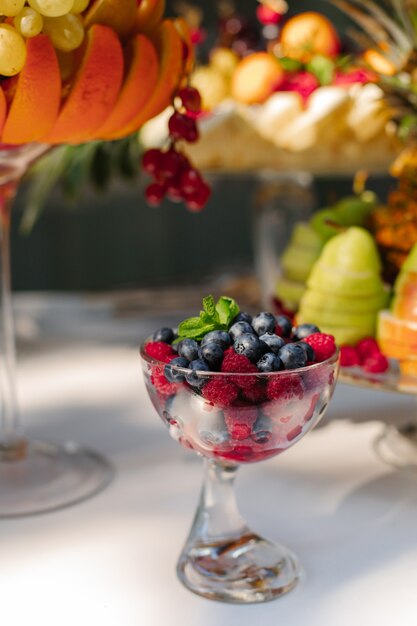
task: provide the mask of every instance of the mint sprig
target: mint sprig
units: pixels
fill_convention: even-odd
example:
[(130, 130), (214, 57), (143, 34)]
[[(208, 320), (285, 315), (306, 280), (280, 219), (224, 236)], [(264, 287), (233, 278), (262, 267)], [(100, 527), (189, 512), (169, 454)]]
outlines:
[(228, 330), (231, 323), (240, 310), (234, 299), (223, 296), (215, 303), (213, 296), (209, 295), (203, 299), (203, 309), (200, 313), (200, 317), (192, 317), (185, 320), (179, 325), (177, 341), (187, 338), (193, 339), (197, 341), (201, 340), (207, 333), (216, 330)]

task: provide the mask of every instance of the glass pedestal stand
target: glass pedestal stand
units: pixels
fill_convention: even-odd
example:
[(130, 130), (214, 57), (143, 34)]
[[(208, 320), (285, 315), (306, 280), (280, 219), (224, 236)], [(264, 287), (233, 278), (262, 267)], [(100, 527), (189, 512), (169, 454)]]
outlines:
[(58, 509), (79, 502), (102, 490), (111, 480), (113, 472), (110, 464), (96, 452), (80, 448), (73, 443), (61, 445), (27, 439), (20, 423), (17, 400), (15, 371), (16, 361), (10, 273), (10, 228), (12, 203), (20, 181), (32, 162), (46, 152), (47, 146), (33, 144), (21, 147), (0, 146), (0, 518), (30, 515)]
[[(405, 424), (398, 427), (391, 425), (387, 425), (381, 435), (375, 440), (374, 445), (375, 450), (380, 459), (389, 465), (397, 468), (417, 471), (417, 404), (416, 407), (416, 415)], [(402, 375), (394, 367), (389, 373), (382, 375), (366, 375), (358, 368), (342, 368), (339, 375), (339, 382), (364, 388), (409, 395), (417, 397), (417, 379)]]

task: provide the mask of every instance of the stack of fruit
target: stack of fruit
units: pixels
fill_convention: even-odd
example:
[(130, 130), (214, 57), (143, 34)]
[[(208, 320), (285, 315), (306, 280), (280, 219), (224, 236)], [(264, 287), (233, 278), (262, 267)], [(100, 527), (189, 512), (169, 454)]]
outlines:
[(314, 265), (307, 281), (307, 289), (302, 298), (297, 316), (297, 322), (302, 323), (308, 319), (313, 323), (320, 324), (324, 331), (333, 334), (339, 344), (354, 344), (363, 338), (375, 335), (378, 311), (386, 306), (389, 296), (381, 278), (381, 263), (377, 248), (371, 235), (364, 228), (352, 227), (332, 238), (325, 246), (318, 260)]
[(360, 194), (343, 198), (333, 206), (322, 209), (314, 214), (309, 223), (300, 222), (295, 226), (288, 245), (281, 258), (281, 268), (282, 274), (277, 283), (275, 295), (286, 310), (296, 312), (306, 288), (306, 283), (313, 265), (319, 258), (325, 242), (350, 226), (364, 226), (376, 205), (377, 197), (371, 192), (366, 191)]
[[(335, 29), (327, 18), (317, 12), (305, 12), (285, 21), (268, 24), (268, 32), (276, 32), (275, 39), (265, 41), (265, 50), (259, 51), (259, 44), (250, 46), (250, 40), (230, 39), (231, 48), (215, 47), (211, 52), (209, 64), (197, 68), (190, 80), (201, 91), (206, 116), (201, 119), (201, 140), (187, 149), (192, 158), (203, 169), (241, 170), (258, 168), (301, 169), (314, 172), (351, 172), (354, 167), (386, 171), (397, 151), (387, 128), (388, 111), (381, 101), (382, 92), (375, 83), (376, 75), (370, 67), (371, 63), (391, 75), (396, 69), (387, 61), (368, 52), (356, 56), (344, 48)], [(143, 137), (145, 142), (154, 141), (158, 134), (158, 124), (165, 125), (163, 117), (150, 125)], [(225, 46), (226, 38), (220, 37), (219, 44)], [(239, 20), (235, 19), (233, 25), (236, 30)]]
[(193, 52), (187, 26), (183, 20), (163, 20), (164, 0), (146, 0), (139, 3), (135, 0), (33, 0), (0, 0), (0, 140), (7, 144), (22, 144), (31, 142), (76, 144), (96, 139), (113, 140), (135, 132), (149, 119), (163, 110), (170, 104), (178, 88), (193, 66)]
[(401, 371), (406, 374), (417, 376), (417, 243), (413, 248), (402, 267), (394, 286), (394, 297), (392, 301), (390, 310), (385, 310), (380, 313), (378, 323), (378, 341), (385, 354), (399, 360)]

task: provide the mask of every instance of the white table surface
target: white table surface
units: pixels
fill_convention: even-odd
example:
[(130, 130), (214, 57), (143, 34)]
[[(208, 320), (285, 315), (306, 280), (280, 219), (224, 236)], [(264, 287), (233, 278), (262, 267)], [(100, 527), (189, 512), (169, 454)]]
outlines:
[(324, 424), (279, 458), (241, 469), (237, 489), (242, 513), (257, 531), (282, 542), (297, 553), (305, 569), (305, 578), (296, 590), (284, 597), (264, 605), (234, 606), (203, 600), (184, 589), (175, 577), (175, 564), (192, 520), (202, 479), (201, 461), (172, 442), (147, 398), (139, 368), (137, 344), (159, 322), (155, 317), (115, 320), (105, 302), (88, 305), (80, 314), (76, 298), (53, 299), (52, 307), (40, 299), (18, 298), (19, 362), (19, 396), (28, 434), (51, 440), (74, 440), (103, 452), (118, 470), (114, 482), (100, 495), (74, 507), (41, 516), (0, 522), (0, 624), (11, 626), (38, 624), (45, 626), (231, 626), (275, 625), (308, 626), (415, 626), (417, 622), (417, 474), (396, 471), (379, 461), (371, 445), (386, 420), (404, 419), (415, 411), (414, 399), (339, 386)]

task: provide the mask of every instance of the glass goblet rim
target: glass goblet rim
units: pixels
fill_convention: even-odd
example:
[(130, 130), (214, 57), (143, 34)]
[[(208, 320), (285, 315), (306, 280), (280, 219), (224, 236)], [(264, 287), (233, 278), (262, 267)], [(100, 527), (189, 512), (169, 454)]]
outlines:
[[(255, 376), (262, 380), (267, 380), (274, 377), (285, 376), (297, 376), (304, 373), (315, 371), (328, 365), (337, 364), (340, 356), (340, 351), (337, 346), (335, 353), (330, 357), (324, 361), (305, 366), (305, 367), (294, 369), (287, 369), (271, 372), (242, 372), (244, 373), (234, 372), (233, 373), (216, 371), (194, 370), (192, 371), (202, 377), (211, 378), (215, 377), (221, 379), (225, 377), (233, 379), (233, 377), (251, 377)], [(190, 373), (190, 369), (170, 364), (170, 362), (161, 361), (149, 355), (145, 351), (145, 347), (152, 340), (149, 338), (140, 345), (140, 355), (143, 361), (150, 365), (157, 366), (165, 366), (169, 365), (171, 370), (181, 374), (185, 375)]]

